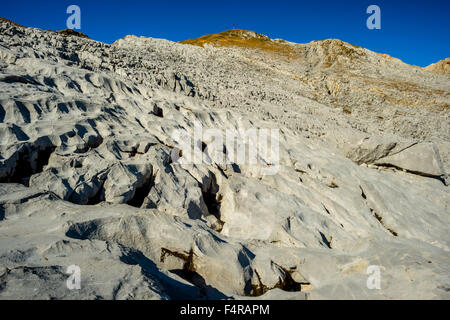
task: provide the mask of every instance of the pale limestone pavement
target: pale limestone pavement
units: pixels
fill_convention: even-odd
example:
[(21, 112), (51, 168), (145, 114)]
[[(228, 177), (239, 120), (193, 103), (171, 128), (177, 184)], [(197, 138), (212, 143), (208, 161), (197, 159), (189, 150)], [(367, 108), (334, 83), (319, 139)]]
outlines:
[[(450, 299), (450, 190), (450, 80), (448, 73), (410, 66), (394, 58), (334, 40), (295, 44), (243, 31), (229, 32), (226, 39), (240, 42), (238, 46), (218, 41), (181, 43), (129, 36), (110, 45), (83, 38), (17, 26), (0, 20), (0, 299), (247, 299), (251, 297), (261, 299)], [(273, 163), (258, 152), (258, 164), (214, 162), (214, 155), (227, 155), (226, 147), (214, 148), (210, 140), (199, 141), (211, 163), (176, 164), (172, 156), (177, 146), (172, 133), (180, 129), (194, 136), (195, 125), (216, 129), (270, 128), (279, 130), (279, 163)], [(81, 268), (81, 290), (68, 290), (66, 269), (73, 264)], [(380, 290), (367, 288), (369, 266), (380, 267)], [(278, 164), (275, 175), (265, 172)]]

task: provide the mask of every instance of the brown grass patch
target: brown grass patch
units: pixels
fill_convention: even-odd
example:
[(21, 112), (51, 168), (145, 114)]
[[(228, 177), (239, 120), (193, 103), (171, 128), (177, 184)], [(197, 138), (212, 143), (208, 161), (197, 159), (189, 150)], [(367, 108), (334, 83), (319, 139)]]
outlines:
[[(69, 36), (74, 36), (82, 38), (88, 39), (90, 38), (86, 35), (80, 32), (70, 29), (63, 29), (65, 30), (54, 31), (52, 32), (60, 33), (58, 34)], [(53, 30), (49, 30), (47, 31), (51, 31)]]
[(219, 47), (239, 47), (244, 48), (257, 49), (280, 56), (291, 57), (297, 56), (296, 55), (294, 48), (290, 45), (281, 41), (274, 41), (264, 35), (258, 34), (251, 31), (239, 30), (229, 30), (216, 34), (206, 35), (196, 39), (188, 39), (179, 43), (194, 45), (202, 47), (206, 44)]

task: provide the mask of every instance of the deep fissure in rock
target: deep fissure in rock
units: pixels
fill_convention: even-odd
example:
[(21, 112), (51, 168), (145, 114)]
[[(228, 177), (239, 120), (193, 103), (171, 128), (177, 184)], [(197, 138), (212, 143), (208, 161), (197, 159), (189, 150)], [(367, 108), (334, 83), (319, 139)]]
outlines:
[(277, 288), (289, 292), (298, 292), (302, 291), (302, 286), (310, 286), (310, 282), (296, 282), (292, 277), (292, 273), (296, 270), (289, 270), (280, 266), (272, 261), (271, 263), (275, 265), (283, 272), (284, 278), (279, 278), (278, 283), (274, 287), (270, 288), (263, 284), (260, 276), (256, 269), (254, 271), (258, 281), (258, 285), (251, 285), (251, 291), (246, 295), (256, 297), (263, 295), (268, 291)]
[(322, 205), (324, 209), (328, 215), (332, 215), (331, 214), (328, 208), (323, 204)]
[(220, 219), (220, 210), (221, 206), (222, 196), (221, 194), (217, 194), (217, 192), (213, 192), (210, 188), (207, 192), (203, 192), (203, 195), (204, 201), (207, 207), (210, 214), (215, 216), (216, 218)]
[(329, 241), (328, 238), (321, 232), (319, 232), (323, 243), (330, 249), (332, 249), (331, 244), (331, 238)]
[(38, 173), (42, 172), (44, 167), (48, 164), (50, 156), (54, 151), (56, 147), (50, 146), (41, 149), (40, 147), (24, 145), (21, 150), (17, 154), (17, 159), (13, 173), (13, 174), (0, 180), (0, 182), (7, 183), (19, 183), (29, 187), (29, 181), (31, 176)]
[(360, 185), (361, 194), (362, 198), (366, 200), (367, 198), (367, 197), (362, 187)]
[(103, 180), (101, 180), (101, 184), (98, 189), (96, 193), (90, 197), (89, 197), (87, 205), (95, 205), (100, 203), (104, 201), (104, 185), (105, 181)]
[(195, 255), (192, 248), (188, 253), (182, 253), (169, 250), (165, 248), (161, 248), (161, 254), (160, 261), (164, 263), (166, 256), (170, 255), (180, 259), (184, 261), (183, 269), (174, 269), (169, 271), (179, 276), (187, 281), (191, 283), (198, 288), (202, 297), (207, 297), (212, 294), (216, 298), (226, 298), (221, 292), (214, 288), (208, 285), (205, 280), (200, 274), (196, 272), (194, 261), (194, 257)]
[(143, 185), (136, 189), (135, 193), (131, 199), (127, 202), (127, 204), (134, 207), (141, 208), (143, 204), (145, 199), (149, 194), (154, 185), (155, 177), (157, 175), (150, 175), (150, 176)]
[(222, 230), (224, 223), (221, 219), (221, 213), (220, 211), (223, 198), (222, 194), (219, 193), (219, 187), (216, 180), (216, 178), (214, 175), (213, 178), (206, 190), (202, 186), (202, 193), (203, 199), (208, 210), (208, 213), (216, 217), (220, 225), (217, 231), (219, 232)]
[(254, 271), (258, 281), (258, 284), (256, 285), (251, 284), (251, 290), (248, 295), (249, 296), (255, 297), (260, 296), (267, 292), (270, 289), (262, 283), (261, 278), (259, 274), (256, 269)]
[(152, 114), (158, 117), (162, 118), (164, 117), (163, 110), (163, 109), (159, 107), (155, 104), (153, 107), (153, 109)]
[(445, 180), (442, 176), (438, 176), (417, 171), (410, 170), (399, 167), (392, 164), (386, 163), (379, 163), (381, 164), (377, 164), (377, 167), (385, 168), (389, 168), (397, 170), (416, 175), (423, 177), (435, 179), (441, 182), (445, 185), (447, 185)]
[(393, 236), (398, 237), (398, 233), (393, 230), (385, 225), (385, 224), (381, 216), (376, 213), (371, 207), (370, 209), (371, 213), (373, 213), (375, 217), (386, 230), (390, 232)]

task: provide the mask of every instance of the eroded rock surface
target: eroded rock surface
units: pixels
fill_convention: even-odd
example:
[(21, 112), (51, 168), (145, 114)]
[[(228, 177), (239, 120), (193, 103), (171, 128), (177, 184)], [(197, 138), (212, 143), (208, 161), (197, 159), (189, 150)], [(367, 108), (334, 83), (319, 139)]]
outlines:
[[(182, 44), (159, 39), (127, 37), (109, 45), (83, 38), (23, 27), (1, 20), (0, 47), (0, 299), (323, 299), (449, 299), (450, 246), (449, 235), (450, 194), (448, 184), (450, 161), (449, 111), (450, 79), (444, 74), (434, 74), (382, 55), (335, 40), (298, 45), (248, 32), (227, 35), (240, 38), (240, 45), (216, 42), (214, 37)], [(172, 132), (183, 131), (194, 137), (196, 128), (240, 131), (251, 128), (278, 129), (279, 161), (273, 164), (260, 149), (257, 153), (258, 164), (216, 161), (229, 156), (229, 149), (209, 139), (193, 141), (206, 160), (199, 163), (175, 163), (173, 153), (181, 155)], [(69, 290), (66, 284), (70, 265), (81, 268), (81, 290)], [(373, 290), (367, 286), (369, 266), (379, 266), (382, 288)]]

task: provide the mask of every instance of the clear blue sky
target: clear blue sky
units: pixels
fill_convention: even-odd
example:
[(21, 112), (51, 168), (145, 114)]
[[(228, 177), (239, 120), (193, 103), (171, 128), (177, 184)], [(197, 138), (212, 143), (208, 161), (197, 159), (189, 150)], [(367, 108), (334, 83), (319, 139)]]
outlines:
[[(226, 0), (193, 1), (185, 0), (146, 0), (67, 0), (49, 1), (3, 0), (0, 9), (0, 16), (4, 17), (26, 26), (56, 30), (65, 29), (67, 17), (66, 8), (73, 3), (81, 7), (81, 31), (96, 40), (109, 43), (130, 34), (161, 38), (177, 41), (232, 29), (235, 24), (237, 28), (251, 30), (265, 34), (272, 38), (280, 38), (299, 43), (303, 43), (330, 38), (337, 38), (382, 53), (386, 53), (414, 65), (425, 66), (450, 56), (450, 0), (429, 0), (425, 1), (411, 0), (344, 0), (338, 1), (268, 0)], [(366, 8), (372, 4), (377, 4), (381, 9), (381, 30), (369, 30), (366, 26), (367, 17)]]

